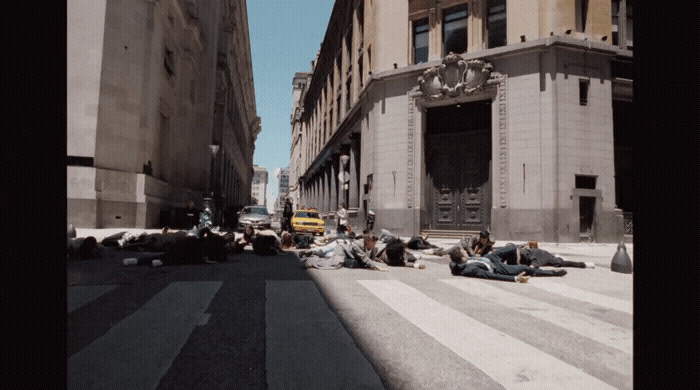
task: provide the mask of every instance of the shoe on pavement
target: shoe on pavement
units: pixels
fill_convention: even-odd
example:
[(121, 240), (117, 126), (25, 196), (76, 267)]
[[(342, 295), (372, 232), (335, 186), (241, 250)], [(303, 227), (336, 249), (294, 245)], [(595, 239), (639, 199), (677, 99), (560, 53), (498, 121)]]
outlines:
[(429, 249), (423, 250), (423, 253), (427, 255), (434, 255), (434, 249), (430, 248), (432, 249)]
[(562, 269), (560, 270), (555, 270), (553, 271), (553, 275), (558, 276), (563, 276), (567, 274), (567, 271)]
[(136, 258), (125, 258), (123, 261), (123, 265), (126, 266), (137, 265), (138, 259)]
[(521, 273), (515, 276), (515, 281), (518, 283), (527, 283), (528, 279), (529, 281), (530, 276), (525, 274), (525, 272), (521, 272)]
[(425, 264), (417, 262), (415, 262), (413, 266), (414, 268), (419, 269), (425, 269)]
[(163, 265), (163, 263), (162, 261), (158, 259), (153, 259), (151, 263), (152, 267), (159, 267)]
[(584, 263), (586, 267), (587, 268), (591, 268), (591, 269), (595, 268), (595, 263), (591, 262), (584, 262)]

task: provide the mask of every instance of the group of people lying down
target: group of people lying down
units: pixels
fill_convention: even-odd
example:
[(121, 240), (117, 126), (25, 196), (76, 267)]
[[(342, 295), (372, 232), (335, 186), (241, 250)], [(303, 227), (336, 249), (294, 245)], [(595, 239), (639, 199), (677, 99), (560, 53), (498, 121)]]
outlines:
[[(384, 231), (380, 237), (366, 235), (360, 240), (338, 238), (327, 245), (299, 253), (305, 267), (321, 269), (356, 268), (366, 268), (384, 271), (388, 270), (387, 265), (396, 266), (409, 266), (422, 269), (426, 267), (414, 255), (406, 251), (407, 246), (413, 249), (424, 249), (423, 253), (427, 255), (448, 256), (451, 260), (449, 267), (453, 275), (492, 279), (525, 283), (532, 276), (563, 276), (567, 274), (567, 270), (546, 270), (540, 268), (545, 266), (562, 267), (595, 268), (592, 262), (578, 262), (570, 261), (539, 248), (536, 242), (532, 241), (522, 245), (509, 244), (493, 251), (493, 242), (488, 231), (483, 231), (477, 236), (473, 236), (468, 239), (464, 238), (456, 245), (448, 249), (439, 248), (429, 243), (422, 237), (412, 237), (408, 244)], [(375, 244), (381, 240), (385, 241), (387, 246), (378, 251)]]
[(166, 228), (160, 233), (143, 233), (137, 236), (129, 233), (121, 233), (105, 238), (99, 245), (93, 237), (69, 240), (69, 252), (80, 259), (101, 257), (105, 246), (113, 246), (132, 251), (149, 252), (138, 257), (124, 259), (123, 265), (149, 265), (154, 266), (225, 262), (230, 254), (242, 253), (247, 245), (252, 245), (254, 253), (261, 255), (275, 255), (288, 249), (303, 249), (298, 253), (304, 267), (317, 269), (366, 268), (388, 272), (388, 266), (405, 266), (421, 269), (425, 269), (425, 263), (406, 249), (423, 250), (424, 255), (445, 256), (451, 259), (449, 267), (453, 275), (521, 282), (526, 282), (532, 276), (562, 276), (566, 274), (566, 270), (545, 270), (540, 268), (546, 266), (561, 267), (594, 268), (594, 263), (570, 261), (539, 248), (536, 242), (532, 241), (522, 245), (507, 244), (503, 247), (493, 250), (494, 241), (487, 230), (478, 235), (462, 239), (456, 246), (446, 249), (430, 244), (424, 237), (416, 236), (405, 242), (384, 229), (379, 237), (368, 233), (356, 238), (342, 234), (322, 240), (283, 231), (281, 238), (272, 230), (255, 230), (248, 226), (240, 237), (232, 233), (217, 233), (205, 227), (194, 231), (170, 231)]

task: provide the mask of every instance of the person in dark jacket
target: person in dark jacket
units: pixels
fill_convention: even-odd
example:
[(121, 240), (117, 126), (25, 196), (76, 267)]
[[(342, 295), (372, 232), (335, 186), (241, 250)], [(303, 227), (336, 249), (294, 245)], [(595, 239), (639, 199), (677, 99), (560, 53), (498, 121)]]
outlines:
[(412, 236), (406, 244), (407, 248), (415, 250), (422, 250), (431, 248), (436, 249), (440, 247), (429, 243), (424, 237), (420, 236)]
[(367, 234), (373, 231), (376, 215), (374, 209), (370, 208), (367, 215), (366, 222), (366, 227), (364, 231), (363, 230), (363, 234)]
[(228, 258), (229, 250), (227, 246), (227, 239), (208, 230), (203, 230), (201, 237), (191, 236), (185, 236), (176, 240), (165, 252), (152, 254), (147, 256), (142, 256), (138, 258), (128, 258), (123, 261), (123, 265), (151, 265), (155, 267), (163, 265), (173, 265), (215, 263), (225, 262)]
[(273, 230), (267, 229), (263, 229), (255, 232), (252, 244), (254, 253), (265, 256), (272, 255), (276, 255), (281, 251), (280, 244), (280, 239)]
[(471, 277), (526, 283), (530, 276), (563, 276), (567, 274), (566, 270), (545, 270), (529, 267), (525, 265), (512, 265), (503, 263), (503, 259), (514, 255), (516, 250), (515, 246), (507, 246), (484, 256), (477, 256), (467, 257), (464, 252), (454, 247), (449, 254), (452, 261), (449, 265), (452, 274)]
[(281, 223), (281, 230), (284, 231), (288, 231), (288, 232), (292, 230), (291, 221), (294, 212), (293, 207), (291, 200), (287, 198), (284, 206), (283, 215)]
[(280, 243), (281, 249), (285, 250), (290, 249), (309, 249), (311, 244), (313, 243), (313, 237), (308, 235), (301, 235), (294, 233), (282, 232), (280, 239)]
[(390, 266), (405, 266), (420, 269), (424, 269), (425, 265), (411, 253), (406, 251), (407, 245), (401, 239), (393, 237), (388, 242), (386, 246), (381, 250), (375, 253), (372, 253), (372, 258), (385, 263)]
[[(545, 266), (560, 267), (593, 268), (595, 268), (595, 264), (591, 262), (582, 262), (570, 261), (558, 255), (553, 254), (549, 252), (539, 248), (535, 241), (529, 241), (528, 243), (516, 247), (516, 251), (515, 256), (510, 256), (506, 259), (506, 263), (511, 264), (521, 264), (536, 268)], [(514, 245), (509, 243), (507, 246)]]

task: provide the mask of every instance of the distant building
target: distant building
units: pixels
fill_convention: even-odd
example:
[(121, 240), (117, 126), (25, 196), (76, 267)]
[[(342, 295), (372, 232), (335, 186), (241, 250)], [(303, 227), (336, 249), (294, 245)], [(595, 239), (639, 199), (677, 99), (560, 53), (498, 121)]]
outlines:
[(540, 0), (406, 0), (388, 1), (352, 0), (335, 2), (319, 53), (312, 63), (311, 76), (302, 88), (302, 95), (292, 117), (292, 162), (303, 205), (316, 206), (324, 218), (331, 218), (340, 203), (346, 202), (350, 225), (363, 226), (369, 208), (376, 210), (376, 229), (387, 229), (402, 237), (425, 233), (457, 237), (489, 227), (499, 241), (524, 240), (576, 242), (582, 239), (613, 243), (622, 239), (633, 205), (631, 144), (635, 134), (631, 126), (633, 92), (633, 0), (548, 1)]
[(253, 165), (254, 174), (253, 175), (251, 191), (251, 204), (267, 206), (266, 198), (266, 194), (268, 179), (268, 172), (264, 167)]
[(274, 213), (278, 221), (281, 217), (281, 214), (284, 208), (288, 192), (289, 186), (289, 167), (280, 170), (277, 176), (279, 184), (278, 188), (278, 196), (275, 203), (274, 208)]
[[(201, 208), (203, 197), (213, 195), (217, 211), (249, 204), (254, 144), (261, 127), (256, 111), (246, 0), (171, 0), (153, 1), (131, 0), (69, 0), (67, 6), (67, 218), (74, 226), (98, 228), (127, 227), (154, 228), (172, 220), (175, 208), (184, 207), (191, 198)], [(213, 156), (208, 145), (219, 145), (218, 151)]]
[(293, 79), (293, 103), (292, 112), (290, 120), (292, 133), (291, 138), (290, 163), (289, 170), (289, 190), (288, 196), (291, 200), (295, 209), (299, 207), (301, 198), (300, 184), (299, 179), (303, 173), (302, 168), (304, 164), (306, 154), (303, 151), (304, 143), (301, 141), (304, 136), (301, 119), (301, 115), (303, 107), (303, 97), (312, 74), (311, 72), (296, 72)]

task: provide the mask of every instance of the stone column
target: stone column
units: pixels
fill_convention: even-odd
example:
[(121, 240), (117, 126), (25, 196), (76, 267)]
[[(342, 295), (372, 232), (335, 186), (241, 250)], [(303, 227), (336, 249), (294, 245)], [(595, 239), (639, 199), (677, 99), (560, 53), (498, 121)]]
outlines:
[(622, 0), (619, 2), (618, 23), (618, 37), (619, 47), (625, 49), (627, 48), (627, 13), (626, 0)]
[(352, 73), (351, 90), (351, 106), (357, 100), (359, 93), (359, 69), (357, 65), (358, 58), (359, 38), (358, 8), (354, 6), (352, 13), (352, 28), (351, 47), (347, 48), (349, 52), (349, 59), (352, 67), (351, 75)]
[(349, 184), (349, 199), (347, 208), (356, 210), (359, 209), (359, 153), (359, 139), (356, 137), (352, 137), (349, 153), (350, 158), (349, 163), (349, 173), (350, 177)]
[(326, 163), (324, 168), (325, 180), (325, 185), (324, 190), (325, 188), (324, 205), (326, 212), (331, 212), (331, 179), (331, 164)]
[(320, 176), (317, 174), (314, 180), (315, 181), (314, 188), (314, 203), (313, 207), (316, 207), (319, 211), (320, 212), (321, 210), (321, 206), (319, 202), (320, 200), (320, 191), (319, 193), (320, 186)]
[(336, 157), (332, 157), (330, 168), (330, 184), (331, 182), (330, 191), (330, 210), (334, 211), (338, 209), (338, 188), (339, 184), (338, 179), (338, 161)]

